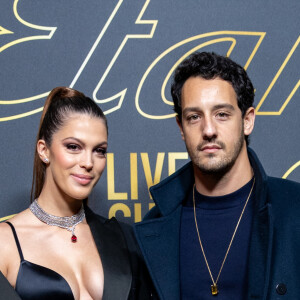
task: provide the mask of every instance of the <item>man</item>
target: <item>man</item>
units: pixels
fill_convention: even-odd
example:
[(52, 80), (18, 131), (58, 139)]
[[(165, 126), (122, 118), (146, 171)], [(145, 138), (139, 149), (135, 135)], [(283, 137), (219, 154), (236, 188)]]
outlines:
[(247, 299), (300, 299), (300, 240), (299, 236), (300, 228), (300, 184), (286, 180), (268, 177), (265, 173), (255, 153), (248, 146), (248, 137), (254, 128), (255, 112), (253, 107), (254, 95), (254, 88), (244, 69), (228, 58), (211, 53), (194, 53), (180, 64), (176, 69), (171, 90), (178, 124), (191, 161), (178, 171), (150, 189), (154, 201), (156, 205), (135, 228), (137, 238), (160, 299), (174, 300), (179, 299), (213, 299), (224, 300)]

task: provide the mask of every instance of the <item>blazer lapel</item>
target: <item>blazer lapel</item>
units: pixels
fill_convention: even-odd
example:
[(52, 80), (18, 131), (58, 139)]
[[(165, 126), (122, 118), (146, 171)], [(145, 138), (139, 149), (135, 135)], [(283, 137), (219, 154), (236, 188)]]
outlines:
[(272, 250), (273, 236), (273, 225), (271, 211), (271, 204), (266, 204), (259, 212), (257, 216), (253, 221), (252, 233), (252, 237), (250, 250), (249, 263), (249, 278), (248, 293), (249, 299), (258, 299), (265, 300), (267, 297), (269, 281), (270, 277), (271, 261)]
[(135, 230), (137, 239), (150, 273), (159, 295), (160, 299), (165, 299), (180, 300), (180, 286), (179, 263), (179, 252), (181, 205), (171, 214), (165, 217), (148, 221), (144, 221), (141, 223), (135, 225)]
[(86, 206), (86, 218), (89, 225), (102, 262), (104, 273), (104, 285), (103, 300), (118, 299), (127, 299), (130, 292), (132, 277), (129, 254), (125, 238), (121, 228), (116, 219), (114, 218), (107, 220), (95, 214)]
[(272, 254), (273, 236), (273, 222), (271, 210), (272, 206), (268, 201), (268, 185), (267, 176), (254, 152), (249, 147), (248, 149), (249, 158), (254, 172), (254, 174), (256, 181), (254, 193), (254, 197), (255, 201), (254, 206), (254, 211), (250, 249), (249, 260), (249, 270), (248, 299), (257, 299), (266, 300), (269, 286)]

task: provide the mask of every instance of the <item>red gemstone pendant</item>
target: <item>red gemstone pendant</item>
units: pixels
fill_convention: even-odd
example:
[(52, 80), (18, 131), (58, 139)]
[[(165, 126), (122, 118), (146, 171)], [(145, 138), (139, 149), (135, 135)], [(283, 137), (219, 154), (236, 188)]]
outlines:
[(75, 243), (77, 242), (77, 238), (76, 235), (73, 234), (71, 238), (71, 240), (74, 244)]

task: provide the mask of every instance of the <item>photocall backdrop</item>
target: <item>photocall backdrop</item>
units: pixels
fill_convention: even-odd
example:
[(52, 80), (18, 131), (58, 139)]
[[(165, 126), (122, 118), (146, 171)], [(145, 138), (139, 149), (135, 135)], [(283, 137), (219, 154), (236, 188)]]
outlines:
[(175, 121), (170, 93), (170, 81), (175, 67), (193, 51), (210, 51), (229, 56), (244, 67), (252, 80), (256, 90), (255, 104), (257, 117), (254, 131), (249, 145), (256, 151), (268, 174), (300, 181), (300, 149), (299, 133), (300, 91), (299, 0), (280, 1), (242, 0), (109, 0), (91, 0), (87, 1), (71, 0), (58, 1), (2, 0), (0, 14), (0, 124), (1, 143), (0, 220), (26, 209), (29, 205), (35, 140), (42, 108), (47, 95), (51, 89), (57, 86), (67, 86), (80, 90), (95, 100), (105, 112), (109, 126), (109, 152), (107, 156), (107, 168), (90, 198), (90, 206), (98, 213), (106, 217), (114, 216), (128, 223), (138, 222), (154, 204), (147, 189), (188, 162), (188, 156)]

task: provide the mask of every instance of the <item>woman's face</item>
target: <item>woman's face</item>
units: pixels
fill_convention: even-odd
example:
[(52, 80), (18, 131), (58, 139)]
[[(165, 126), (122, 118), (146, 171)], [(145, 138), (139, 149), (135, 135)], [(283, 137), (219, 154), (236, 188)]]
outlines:
[(62, 194), (74, 199), (86, 199), (101, 176), (106, 164), (107, 136), (107, 129), (103, 120), (86, 114), (75, 114), (73, 113), (59, 130), (53, 134), (51, 146), (45, 150), (49, 163), (46, 169), (45, 187), (51, 192)]

